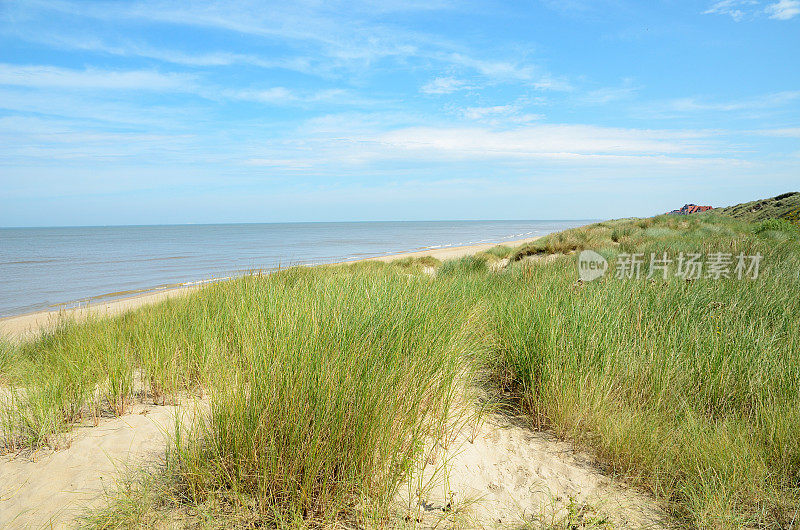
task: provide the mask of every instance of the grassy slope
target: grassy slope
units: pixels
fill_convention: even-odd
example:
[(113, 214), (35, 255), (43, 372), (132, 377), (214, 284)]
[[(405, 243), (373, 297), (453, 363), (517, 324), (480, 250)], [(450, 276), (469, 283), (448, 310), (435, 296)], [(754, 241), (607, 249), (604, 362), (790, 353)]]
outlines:
[(675, 501), (679, 513), (701, 528), (789, 524), (796, 508), (800, 451), (798, 447), (800, 401), (798, 397), (800, 328), (798, 232), (790, 227), (780, 232), (711, 215), (608, 222), (554, 235), (518, 251), (518, 255), (586, 248), (598, 249), (611, 261), (620, 252), (669, 253), (718, 251), (764, 255), (762, 276), (756, 281), (702, 279), (688, 283), (678, 278), (632, 281), (609, 279), (574, 287), (573, 259), (567, 257), (552, 265), (533, 267), (532, 284), (545, 287), (532, 293), (532, 303), (510, 311), (520, 340), (506, 349), (506, 376), (534, 418), (568, 437), (583, 441), (616, 471), (637, 477), (656, 493)]
[(758, 200), (714, 210), (715, 212), (750, 221), (759, 221), (769, 219), (787, 219), (796, 223), (800, 222), (800, 192), (789, 192), (767, 199)]
[[(286, 272), (217, 285), (184, 300), (171, 301), (115, 319), (65, 327), (33, 343), (5, 349), (4, 378), (30, 390), (4, 422), (7, 437), (23, 435), (21, 443), (39, 444), (93, 407), (122, 412), (133, 391), (133, 373), (142, 370), (153, 395), (200, 387), (210, 391), (213, 414), (174, 449), (171, 485), (180, 505), (211, 506), (212, 513), (246, 513), (249, 521), (292, 525), (357, 515), (370, 505), (386, 518), (385, 501), (415, 457), (422, 436), (438, 429), (449, 402), (461, 391), (456, 381), (478, 370), (492, 374), (488, 383), (531, 417), (531, 422), (591, 448), (610, 471), (621, 473), (670, 502), (677, 517), (699, 528), (787, 527), (800, 503), (797, 478), (800, 468), (800, 300), (800, 239), (792, 225), (763, 226), (717, 215), (611, 221), (548, 236), (528, 246), (445, 263), (431, 279), (415, 261), (392, 265), (373, 263)], [(620, 252), (726, 252), (764, 255), (758, 280), (604, 279), (576, 285), (575, 256), (561, 253), (596, 248), (612, 262)], [(510, 256), (512, 263), (501, 272), (490, 272), (487, 262)], [(559, 252), (554, 262), (524, 258)]]

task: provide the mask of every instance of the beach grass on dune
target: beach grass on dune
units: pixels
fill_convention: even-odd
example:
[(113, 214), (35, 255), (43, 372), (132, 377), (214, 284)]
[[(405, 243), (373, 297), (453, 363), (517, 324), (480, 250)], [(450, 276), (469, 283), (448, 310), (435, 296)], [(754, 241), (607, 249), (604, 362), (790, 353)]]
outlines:
[(425, 437), (436, 434), (459, 390), (457, 381), (469, 364), (464, 362), (480, 352), (484, 335), (464, 318), (465, 307), (447, 302), (448, 293), (424, 278), (406, 279), (342, 272), (331, 276), (300, 270), (264, 281), (242, 280), (242, 296), (221, 295), (232, 302), (241, 302), (227, 332), (238, 339), (230, 356), (238, 365), (226, 361), (210, 370), (211, 410), (193, 429), (178, 451), (192, 499), (202, 499), (218, 494), (234, 505), (242, 500), (230, 492), (237, 492), (256, 506), (258, 513), (279, 524), (298, 525), (307, 520), (328, 520), (348, 504), (367, 501), (386, 506), (397, 486), (410, 469)]
[[(592, 451), (609, 472), (622, 475), (664, 500), (680, 523), (699, 528), (788, 527), (800, 505), (800, 237), (788, 223), (750, 223), (711, 214), (608, 221), (548, 236), (528, 245), (442, 263), (368, 263), (286, 271), (227, 282), (113, 319), (65, 325), (33, 342), (5, 346), (0, 366), (3, 380), (13, 386), (14, 407), (3, 409), (5, 443), (17, 447), (51, 443), (71, 424), (93, 414), (123, 414), (133, 399), (162, 399), (203, 389), (210, 412), (197, 416), (170, 449), (172, 486), (183, 504), (214, 506), (220, 512), (247, 513), (248, 521), (297, 526), (371, 512), (384, 519), (392, 493), (419, 456), (421, 443), (444, 430), (449, 407), (469, 383), (487, 385), (528, 417), (534, 427), (549, 429)], [(577, 283), (576, 250), (595, 249), (612, 262), (622, 253), (664, 254), (721, 252), (764, 256), (757, 279), (665, 278), (618, 279), (609, 275), (592, 283)], [(511, 260), (506, 268), (490, 267), (491, 257)], [(423, 273), (429, 266), (438, 266), (435, 278)]]
[(156, 400), (202, 388), (209, 396), (209, 414), (196, 416), (171, 447), (172, 472), (188, 503), (220, 505), (229, 511), (249, 511), (251, 521), (290, 526), (333, 520), (358, 503), (385, 506), (417, 457), (424, 439), (437, 436), (462, 386), (456, 382), (470, 377), (471, 360), (486, 347), (485, 321), (468, 316), (471, 309), (427, 276), (411, 276), (394, 268), (381, 274), (357, 268), (293, 269), (272, 275), (247, 277), (114, 319), (77, 324), (68, 324), (14, 352), (14, 366), (5, 374), (19, 385), (13, 408), (5, 410), (6, 441), (29, 446), (52, 442), (72, 423), (95, 410), (120, 416), (139, 391)]
[(778, 234), (722, 217), (709, 215), (690, 218), (671, 217), (603, 223), (551, 236), (517, 252), (521, 256), (552, 250), (595, 248), (611, 261), (622, 252), (677, 256), (679, 252), (763, 254), (763, 268), (758, 280), (703, 278), (689, 282), (677, 277), (625, 280), (607, 277), (584, 285), (575, 284), (575, 258), (568, 255), (549, 265), (518, 263), (516, 274), (528, 274), (527, 291), (503, 307), (498, 335), (504, 340), (495, 359), (498, 377), (535, 421), (593, 449), (596, 455), (615, 472), (631, 477), (663, 498), (670, 499), (678, 516), (703, 529), (761, 526), (785, 527), (793, 521), (798, 507), (800, 385), (800, 277), (800, 246), (791, 229)]

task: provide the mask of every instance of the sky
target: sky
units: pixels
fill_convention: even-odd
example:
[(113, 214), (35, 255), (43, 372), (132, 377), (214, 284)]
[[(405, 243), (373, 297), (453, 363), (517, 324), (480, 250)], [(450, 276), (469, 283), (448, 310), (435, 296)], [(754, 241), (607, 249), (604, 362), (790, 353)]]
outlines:
[(251, 2), (0, 0), (0, 226), (38, 226), (249, 222), (487, 219), (590, 219), (653, 215), (691, 203), (723, 206), (800, 189), (800, 0), (522, 0), (505, 2), (421, 0)]

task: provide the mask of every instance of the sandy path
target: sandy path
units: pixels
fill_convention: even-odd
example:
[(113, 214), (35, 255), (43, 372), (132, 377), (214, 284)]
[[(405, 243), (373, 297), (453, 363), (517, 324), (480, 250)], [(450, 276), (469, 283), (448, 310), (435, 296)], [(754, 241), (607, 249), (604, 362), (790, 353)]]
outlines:
[(174, 417), (177, 407), (136, 405), (131, 414), (116, 418), (102, 420), (97, 427), (76, 427), (71, 434), (71, 443), (68, 448), (58, 451), (42, 450), (32, 455), (8, 455), (0, 457), (0, 528), (70, 528), (75, 518), (88, 508), (97, 504), (106, 490), (114, 490), (118, 473), (145, 462), (157, 462), (164, 457), (167, 439), (166, 435), (174, 430)]
[(571, 504), (576, 522), (582, 518), (585, 523), (607, 520), (617, 529), (669, 528), (669, 519), (659, 505), (651, 498), (601, 473), (588, 455), (576, 452), (570, 443), (558, 440), (551, 434), (531, 430), (521, 423), (501, 414), (489, 414), (476, 426), (472, 424), (463, 426), (445, 449), (439, 448), (426, 454), (420, 472), (399, 491), (398, 500), (412, 521), (422, 527), (492, 528), (551, 527), (557, 522), (564, 522)]
[[(453, 436), (446, 450), (430, 450), (426, 456), (421, 473), (401, 487), (396, 501), (415, 526), (431, 528), (519, 528), (523, 525), (552, 522), (563, 518), (571, 501), (574, 506), (589, 506), (586, 517), (607, 518), (615, 528), (667, 528), (667, 518), (652, 499), (601, 474), (587, 456), (575, 452), (569, 443), (556, 440), (552, 435), (533, 431), (499, 414), (489, 414), (477, 425), (465, 425)], [(130, 415), (102, 421), (98, 427), (79, 427), (72, 434), (72, 442), (68, 448), (58, 451), (43, 450), (32, 456), (5, 456), (0, 461), (0, 528), (70, 528), (85, 510), (101, 503), (105, 492), (113, 490), (120, 473), (142, 464), (161, 461), (179, 409), (172, 406), (137, 405)]]
[[(170, 298), (183, 296), (201, 287), (193, 286), (165, 290), (153, 293), (147, 293), (71, 309), (52, 311), (43, 311), (0, 319), (0, 336), (13, 340), (23, 340), (34, 336), (43, 329), (51, 328), (62, 318), (83, 319), (90, 315), (99, 316), (111, 316), (118, 315), (142, 306), (159, 302)], [(486, 250), (500, 244), (515, 246), (532, 241), (538, 238), (528, 238), (519, 240), (437, 249), (375, 257), (357, 261), (375, 260), (387, 262), (407, 257), (432, 256), (440, 260), (454, 259)]]

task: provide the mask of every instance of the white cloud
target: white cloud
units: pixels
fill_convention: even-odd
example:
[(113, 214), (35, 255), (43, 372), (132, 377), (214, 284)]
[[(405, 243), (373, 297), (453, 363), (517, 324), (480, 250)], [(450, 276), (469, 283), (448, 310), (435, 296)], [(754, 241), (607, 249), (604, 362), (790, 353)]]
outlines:
[(788, 20), (800, 14), (800, 1), (796, 0), (781, 0), (773, 4), (770, 4), (765, 10), (771, 19)]
[(513, 105), (503, 105), (501, 106), (477, 107), (471, 107), (464, 109), (463, 113), (466, 118), (474, 120), (480, 120), (489, 117), (500, 116), (504, 116), (515, 113), (519, 110), (517, 106)]
[(638, 90), (638, 88), (626, 84), (625, 86), (619, 87), (608, 87), (590, 91), (581, 98), (584, 102), (591, 104), (604, 104), (616, 101), (627, 99), (634, 95)]
[(271, 159), (259, 158), (252, 158), (244, 160), (243, 164), (249, 166), (254, 166), (276, 168), (292, 171), (305, 171), (313, 168), (314, 164), (308, 160), (298, 159), (279, 159), (275, 158)]
[(117, 35), (108, 41), (69, 32), (63, 28), (47, 31), (37, 26), (37, 31), (25, 28), (3, 28), (3, 32), (25, 40), (61, 47), (89, 50), (129, 57), (144, 57), (186, 66), (205, 67), (245, 64), (269, 68), (281, 68), (324, 77), (347, 76), (351, 78), (361, 76), (379, 61), (416, 59), (435, 64), (442, 70), (461, 77), (479, 76), (490, 83), (526, 81), (541, 90), (567, 90), (571, 87), (566, 80), (550, 74), (540, 67), (518, 58), (520, 54), (506, 51), (489, 55), (471, 45), (456, 43), (441, 36), (386, 24), (383, 15), (401, 9), (423, 11), (446, 8), (450, 3), (410, 2), (407, 6), (377, 3), (346, 3), (347, 9), (338, 9), (313, 0), (271, 5), (269, 10), (254, 2), (230, 2), (223, 9), (214, 2), (200, 1), (189, 4), (171, 3), (158, 0), (144, 0), (122, 3), (113, 2), (83, 3), (60, 0), (45, 0), (29, 5), (12, 5), (20, 19), (40, 17), (44, 21), (53, 11), (81, 18), (94, 18), (110, 25), (123, 21), (133, 20), (208, 28), (247, 35), (270, 45), (278, 44), (287, 50), (286, 56), (264, 56), (252, 53), (233, 53), (225, 51), (190, 52), (126, 41)]
[(437, 77), (432, 80), (421, 87), (421, 92), (428, 94), (447, 94), (458, 91), (476, 88), (468, 82), (464, 80), (457, 79), (453, 77)]
[(800, 127), (793, 128), (785, 128), (765, 129), (754, 131), (755, 134), (766, 136), (777, 137), (796, 138), (800, 138)]
[[(703, 14), (716, 14), (729, 16), (736, 21), (740, 21), (750, 16), (758, 15), (762, 12), (754, 7), (761, 3), (756, 0), (719, 0), (711, 5), (709, 9), (703, 12)], [(788, 20), (800, 14), (800, 0), (780, 0), (765, 6), (767, 7), (762, 11), (772, 19), (783, 20)]]
[(551, 171), (584, 172), (604, 168), (619, 175), (634, 168), (645, 170), (651, 178), (658, 171), (691, 171), (750, 166), (752, 161), (741, 157), (741, 144), (732, 146), (720, 131), (630, 129), (568, 124), (552, 125), (528, 124), (510, 127), (506, 121), (499, 127), (493, 125), (467, 126), (444, 125), (359, 128), (356, 132), (346, 123), (336, 120), (317, 134), (299, 131), (280, 142), (259, 143), (237, 156), (241, 165), (267, 167), (275, 174), (328, 176), (335, 180), (365, 173), (377, 178), (397, 178), (396, 163), (401, 160), (405, 179), (417, 171), (426, 172), (434, 168), (445, 168), (458, 174), (488, 167), (491, 174), (547, 174)]
[[(92, 68), (81, 70), (35, 65), (17, 65), (0, 63), (0, 86), (19, 87), (39, 90), (21, 92), (15, 97), (6, 97), (0, 100), (0, 108), (48, 113), (66, 116), (76, 116), (75, 109), (65, 103), (66, 91), (81, 95), (83, 102), (78, 108), (91, 111), (95, 104), (98, 108), (108, 101), (106, 91), (113, 90), (189, 93), (211, 101), (236, 100), (276, 105), (297, 105), (330, 102), (346, 105), (371, 103), (368, 99), (355, 96), (345, 89), (295, 90), (280, 86), (260, 89), (230, 89), (205, 82), (196, 75), (181, 73), (163, 73), (151, 70), (105, 70)], [(58, 98), (54, 100), (51, 94), (58, 94)], [(51, 109), (62, 109), (55, 112)]]
[(232, 98), (271, 104), (283, 104), (296, 101), (298, 99), (296, 95), (284, 87), (272, 87), (272, 88), (256, 90), (243, 90), (223, 93)]
[(566, 79), (552, 75), (531, 64), (511, 61), (478, 59), (461, 53), (452, 53), (444, 55), (437, 55), (438, 58), (445, 62), (472, 70), (485, 77), (488, 83), (495, 84), (505, 82), (525, 82), (539, 90), (569, 91), (573, 88)]
[(196, 109), (188, 105), (179, 106), (143, 105), (129, 101), (125, 98), (109, 97), (103, 91), (95, 93), (90, 97), (84, 92), (55, 90), (20, 90), (15, 87), (0, 88), (0, 108), (20, 112), (53, 117), (58, 116), (78, 120), (84, 120), (89, 123), (122, 126), (146, 127), (150, 129), (181, 129), (185, 127), (196, 128)]
[(569, 91), (573, 90), (573, 86), (564, 78), (556, 77), (547, 74), (534, 81), (531, 85), (538, 90), (565, 91)]
[(442, 57), (449, 62), (467, 67), (476, 71), (481, 74), (494, 79), (530, 80), (534, 78), (534, 68), (529, 65), (497, 60), (485, 60), (479, 59), (460, 53), (452, 53)]
[(641, 155), (648, 156), (682, 154), (709, 154), (709, 148), (705, 133), (693, 131), (668, 131), (610, 128), (585, 125), (534, 125), (508, 130), (495, 130), (490, 128), (420, 127), (405, 128), (379, 135), (376, 141), (399, 152), (427, 153), (458, 158), (524, 158), (539, 157), (573, 159), (588, 155), (598, 156), (613, 155)]
[(163, 132), (155, 133), (146, 129), (109, 131), (102, 127), (92, 127), (79, 120), (68, 119), (8, 116), (0, 119), (0, 164), (14, 166), (36, 160), (46, 165), (54, 162), (129, 159), (136, 156), (156, 157), (161, 161), (191, 158), (186, 156), (186, 150), (198, 140), (192, 133)]
[(526, 113), (522, 113), (520, 105), (497, 105), (499, 106), (476, 107), (467, 107), (461, 111), (462, 115), (469, 120), (479, 121), (499, 125), (507, 125), (528, 123), (542, 119), (544, 116), (540, 114)]
[(84, 70), (65, 69), (51, 66), (6, 64), (0, 64), (0, 85), (8, 85), (38, 88), (77, 89), (106, 89), (162, 91), (180, 91), (187, 90), (191, 87), (193, 79), (191, 75), (174, 73), (164, 74), (150, 70), (119, 71), (88, 68)]
[(736, 21), (741, 21), (748, 14), (749, 6), (757, 5), (759, 3), (754, 0), (721, 0), (716, 2), (707, 10), (702, 13), (705, 14), (713, 14), (728, 15)]
[[(240, 1), (227, 3), (223, 9), (217, 2), (199, 1), (184, 4), (151, 0), (143, 0), (128, 2), (99, 2), (93, 3), (45, 0), (32, 6), (13, 6), (25, 16), (33, 14), (41, 16), (54, 11), (82, 18), (93, 18), (113, 24), (119, 21), (141, 20), (150, 22), (207, 28), (257, 37), (264, 42), (277, 43), (319, 58), (306, 73), (327, 71), (333, 68), (346, 68), (357, 72), (363, 70), (364, 66), (384, 58), (418, 56), (433, 58), (435, 50), (453, 50), (452, 44), (437, 37), (382, 24), (381, 17), (387, 12), (367, 3), (361, 6), (348, 3), (345, 9), (338, 10), (312, 0), (273, 4), (266, 8), (257, 2)], [(225, 60), (240, 62), (272, 63), (271, 59), (242, 54), (225, 57), (194, 56), (186, 53), (155, 50), (124, 43), (113, 50), (128, 55), (141, 55), (180, 63)], [(58, 39), (53, 37), (19, 34), (25, 40)], [(427, 10), (431, 7), (412, 2), (407, 9)], [(288, 66), (303, 66), (288, 62)], [(65, 40), (77, 40), (73, 37)]]
[(712, 111), (723, 112), (736, 112), (761, 111), (779, 108), (793, 103), (800, 99), (800, 91), (784, 91), (741, 100), (727, 101), (709, 101), (701, 98), (693, 97), (682, 98), (669, 101), (663, 104), (650, 104), (645, 110), (656, 114)]
[(324, 89), (315, 91), (301, 90), (293, 90), (283, 87), (273, 87), (264, 89), (222, 90), (217, 93), (209, 88), (207, 97), (249, 101), (273, 105), (301, 105), (317, 103), (335, 103), (339, 105), (365, 105), (371, 103), (368, 99), (353, 95), (350, 91), (342, 89)]

